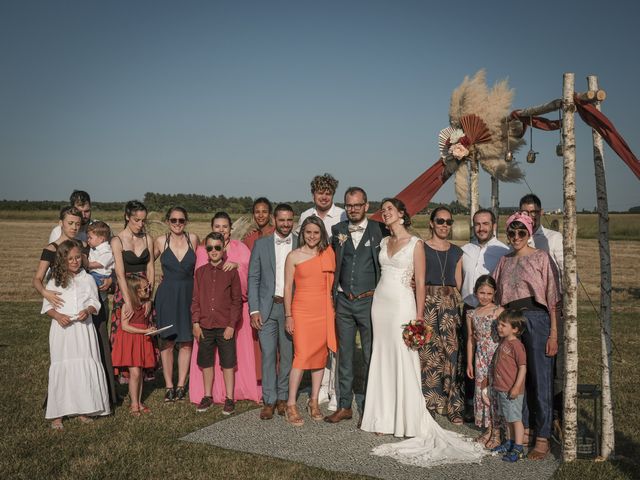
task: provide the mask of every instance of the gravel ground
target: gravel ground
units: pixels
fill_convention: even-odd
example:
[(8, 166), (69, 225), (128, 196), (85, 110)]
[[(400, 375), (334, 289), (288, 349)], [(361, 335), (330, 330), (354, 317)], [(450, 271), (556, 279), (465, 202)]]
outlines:
[[(218, 447), (274, 457), (334, 471), (346, 472), (386, 479), (420, 479), (431, 478), (454, 479), (486, 479), (509, 478), (540, 480), (550, 478), (560, 463), (557, 457), (550, 456), (544, 461), (533, 461), (525, 460), (510, 464), (502, 461), (500, 457), (486, 457), (481, 464), (455, 464), (427, 469), (404, 465), (390, 458), (374, 456), (369, 453), (374, 446), (399, 440), (391, 436), (377, 436), (357, 429), (356, 415), (353, 419), (335, 424), (313, 421), (304, 410), (305, 425), (301, 427), (294, 427), (286, 423), (285, 419), (276, 415), (269, 421), (259, 420), (259, 410), (252, 410), (219, 422), (185, 436), (182, 440), (213, 445)], [(443, 427), (476, 437), (478, 432), (468, 427), (454, 427), (446, 419), (437, 418)], [(302, 413), (307, 396), (300, 396), (299, 405)], [(326, 413), (326, 404), (321, 409)]]

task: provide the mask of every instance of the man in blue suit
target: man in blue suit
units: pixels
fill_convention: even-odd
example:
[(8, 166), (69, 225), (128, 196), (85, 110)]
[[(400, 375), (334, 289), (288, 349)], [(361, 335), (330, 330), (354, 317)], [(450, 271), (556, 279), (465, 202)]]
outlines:
[[(252, 327), (258, 330), (258, 335), (262, 353), (262, 388), (264, 405), (260, 413), (260, 419), (267, 420), (272, 418), (276, 409), (279, 415), (284, 415), (288, 396), (288, 384), (293, 354), (292, 338), (285, 330), (285, 318), (283, 301), (284, 285), (284, 265), (288, 253), (297, 246), (297, 236), (292, 233), (294, 213), (292, 207), (286, 204), (278, 204), (274, 210), (275, 230), (273, 234), (256, 240), (251, 254), (248, 277), (248, 302)], [(279, 352), (279, 368), (276, 366)]]

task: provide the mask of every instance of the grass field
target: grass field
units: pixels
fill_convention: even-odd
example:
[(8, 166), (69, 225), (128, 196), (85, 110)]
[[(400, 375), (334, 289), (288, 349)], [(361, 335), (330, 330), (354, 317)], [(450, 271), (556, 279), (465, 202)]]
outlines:
[[(220, 407), (198, 416), (188, 403), (163, 405), (161, 384), (147, 385), (145, 393), (153, 414), (137, 419), (131, 418), (125, 408), (119, 408), (114, 416), (99, 420), (89, 427), (72, 420), (66, 423), (66, 431), (61, 435), (50, 430), (41, 408), (47, 382), (49, 321), (39, 314), (39, 300), (29, 283), (51, 227), (51, 220), (0, 220), (1, 261), (4, 268), (0, 272), (0, 369), (4, 388), (0, 397), (0, 428), (3, 433), (0, 445), (0, 478), (133, 478), (137, 477), (160, 478), (358, 478), (315, 469), (294, 463), (177, 441), (181, 436), (222, 419)], [(635, 407), (640, 394), (640, 375), (637, 370), (640, 339), (637, 317), (640, 312), (640, 292), (637, 269), (640, 264), (636, 240), (612, 241), (614, 320), (614, 390), (617, 452), (622, 458), (613, 462), (597, 463), (581, 461), (561, 466), (555, 479), (637, 478), (640, 467), (634, 460), (640, 450), (640, 411)], [(584, 289), (580, 294), (579, 332), (580, 336), (580, 383), (599, 384), (599, 322), (589, 302), (589, 296), (597, 306), (599, 298), (599, 273), (597, 241), (583, 239), (578, 242), (578, 270)], [(191, 229), (200, 235), (208, 231), (207, 218), (191, 224)], [(239, 410), (244, 411), (256, 405), (240, 401)]]

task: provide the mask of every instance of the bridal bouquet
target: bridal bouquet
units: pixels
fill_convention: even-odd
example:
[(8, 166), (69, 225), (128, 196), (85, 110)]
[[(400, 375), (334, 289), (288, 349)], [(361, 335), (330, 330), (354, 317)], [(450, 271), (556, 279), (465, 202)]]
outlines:
[(403, 325), (404, 328), (402, 334), (404, 343), (412, 350), (418, 350), (425, 346), (431, 339), (433, 331), (431, 327), (426, 325), (425, 321), (421, 319), (415, 319)]

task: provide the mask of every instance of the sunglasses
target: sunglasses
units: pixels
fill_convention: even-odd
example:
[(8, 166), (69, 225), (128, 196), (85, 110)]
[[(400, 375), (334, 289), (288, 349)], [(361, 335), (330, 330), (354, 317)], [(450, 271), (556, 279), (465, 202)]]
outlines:
[(448, 226), (452, 226), (455, 220), (451, 219), (437, 218), (433, 221), (438, 225), (442, 225), (446, 224)]
[(215, 249), (217, 251), (221, 251), (223, 248), (223, 246), (219, 245), (207, 245), (206, 247), (206, 251), (209, 252), (210, 252)]
[(169, 221), (172, 224), (180, 224), (182, 225), (186, 223), (186, 219), (184, 218), (170, 218)]
[(528, 234), (528, 230), (519, 229), (515, 229), (517, 230), (508, 230), (507, 233), (507, 237), (510, 239), (514, 239), (517, 237), (516, 236), (521, 239), (525, 238)]

